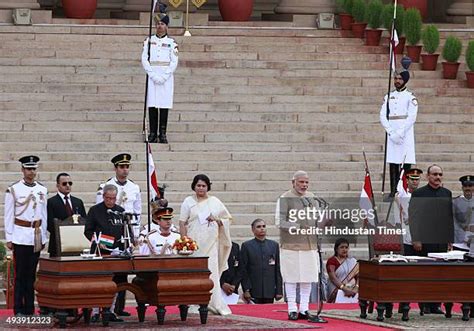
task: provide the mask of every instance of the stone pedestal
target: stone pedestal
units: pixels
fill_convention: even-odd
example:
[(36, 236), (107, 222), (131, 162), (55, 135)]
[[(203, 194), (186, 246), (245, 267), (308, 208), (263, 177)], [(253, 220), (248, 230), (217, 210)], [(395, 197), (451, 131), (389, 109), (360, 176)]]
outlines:
[(0, 9), (10, 9), (21, 8), (38, 9), (41, 7), (40, 6), (36, 0), (0, 0)]
[(275, 13), (284, 14), (305, 14), (314, 15), (320, 13), (334, 13), (336, 9), (336, 0), (281, 0), (277, 7), (275, 9)]
[(474, 17), (474, 4), (473, 0), (454, 0), (448, 8), (447, 11), (447, 17), (448, 21), (455, 23), (466, 23), (467, 17)]

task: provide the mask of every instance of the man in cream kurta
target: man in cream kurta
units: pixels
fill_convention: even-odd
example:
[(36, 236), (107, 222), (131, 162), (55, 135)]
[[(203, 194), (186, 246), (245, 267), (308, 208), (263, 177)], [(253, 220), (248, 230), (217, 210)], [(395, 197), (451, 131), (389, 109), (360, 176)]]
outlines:
[[(178, 46), (174, 39), (170, 38), (167, 33), (169, 18), (166, 14), (161, 13), (156, 15), (154, 19), (156, 24), (156, 35), (146, 39), (144, 43), (141, 59), (142, 65), (148, 76), (147, 105), (149, 112), (149, 125), (150, 133), (148, 139), (150, 143), (156, 143), (159, 138), (159, 143), (168, 143), (166, 135), (168, 116), (168, 112), (173, 106), (174, 84), (174, 79), (173, 75), (178, 65)], [(159, 136), (157, 136), (157, 130), (159, 126)], [(159, 111), (159, 125), (158, 122), (158, 109)]]
[[(395, 90), (390, 92), (390, 100), (388, 100), (388, 95), (385, 96), (383, 104), (380, 110), (380, 121), (388, 136), (386, 153), (388, 157), (386, 161), (390, 166), (390, 174), (391, 196), (394, 196), (400, 173), (400, 165), (404, 163), (404, 169), (409, 170), (412, 164), (416, 164), (415, 151), (414, 124), (416, 120), (418, 109), (418, 103), (417, 99), (413, 93), (407, 89), (406, 85), (410, 77), (409, 73), (407, 70), (395, 74), (394, 81)], [(389, 101), (389, 115), (387, 119), (387, 101)]]
[[(316, 200), (314, 194), (308, 191), (309, 179), (308, 174), (303, 171), (297, 171), (294, 175), (292, 181), (293, 188), (281, 195), (277, 202), (275, 221), (280, 230), (280, 251), (281, 271), (288, 303), (288, 316), (290, 320), (303, 319), (308, 319), (309, 300), (312, 282), (318, 282), (319, 264), (318, 246), (316, 235), (295, 234), (296, 230), (306, 229), (313, 227), (318, 226), (318, 220), (309, 218), (295, 218), (291, 216), (294, 211), (310, 208), (320, 208), (321, 206), (318, 200)], [(296, 302), (296, 289), (298, 282), (300, 286), (300, 301), (299, 314)]]

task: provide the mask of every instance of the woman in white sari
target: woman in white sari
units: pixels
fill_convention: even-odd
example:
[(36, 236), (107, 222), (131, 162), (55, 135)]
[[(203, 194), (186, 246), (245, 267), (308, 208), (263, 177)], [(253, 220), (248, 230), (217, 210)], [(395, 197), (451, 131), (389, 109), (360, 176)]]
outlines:
[(208, 267), (211, 272), (211, 279), (214, 283), (208, 308), (213, 313), (223, 315), (231, 314), (231, 310), (223, 300), (220, 287), (220, 277), (227, 268), (227, 260), (231, 250), (232, 245), (229, 231), (231, 216), (229, 212), (222, 202), (217, 197), (207, 195), (211, 188), (211, 183), (209, 179), (206, 175), (201, 174), (194, 177), (191, 187), (195, 194), (191, 196), (186, 197), (181, 206), (179, 227), (181, 235), (185, 235), (190, 237), (198, 243), (198, 251), (195, 253), (200, 256), (208, 256)]
[(356, 303), (358, 302), (358, 276), (359, 266), (357, 261), (355, 258), (349, 257), (349, 242), (344, 238), (340, 238), (336, 240), (334, 248), (335, 255), (328, 259), (326, 266), (329, 278), (328, 287), (328, 298), (327, 302), (334, 303), (347, 303), (351, 302)]

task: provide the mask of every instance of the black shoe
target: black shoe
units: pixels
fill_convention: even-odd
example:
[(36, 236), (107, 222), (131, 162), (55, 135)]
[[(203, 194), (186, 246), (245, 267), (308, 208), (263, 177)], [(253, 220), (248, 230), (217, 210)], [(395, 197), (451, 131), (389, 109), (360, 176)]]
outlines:
[(131, 314), (129, 312), (125, 311), (115, 311), (115, 314), (118, 316), (131, 316)]
[(168, 142), (167, 137), (165, 133), (160, 133), (159, 138), (158, 136), (159, 142), (159, 143), (164, 144), (168, 144)]
[(124, 322), (124, 320), (117, 317), (114, 313), (110, 313), (109, 316), (109, 321), (112, 322)]
[(100, 320), (100, 316), (99, 314), (95, 314), (91, 317), (90, 322), (93, 323), (98, 323)]
[(328, 321), (317, 315), (308, 315), (308, 322), (315, 323), (328, 323)]
[(298, 313), (296, 312), (290, 312), (288, 315), (288, 319), (291, 320), (298, 320)]
[(150, 133), (148, 137), (148, 142), (151, 143), (157, 143), (158, 139), (157, 141), (157, 134), (155, 133)]
[(307, 320), (308, 318), (308, 311), (304, 311), (306, 312), (304, 314), (300, 312), (298, 314), (298, 319), (301, 320)]

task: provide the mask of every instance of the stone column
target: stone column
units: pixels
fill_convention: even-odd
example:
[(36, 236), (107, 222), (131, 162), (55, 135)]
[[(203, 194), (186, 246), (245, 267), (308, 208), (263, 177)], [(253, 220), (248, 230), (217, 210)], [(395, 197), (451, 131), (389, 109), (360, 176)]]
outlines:
[(336, 9), (336, 5), (335, 0), (280, 0), (280, 2), (275, 9), (275, 13), (282, 14), (305, 14), (314, 15), (320, 13), (334, 13)]
[(466, 18), (469, 16), (474, 17), (474, 4), (473, 0), (453, 0), (450, 6), (448, 7), (447, 12), (448, 18), (447, 16), (448, 21), (455, 23), (461, 23), (466, 24)]
[(38, 9), (41, 7), (40, 6), (36, 0), (0, 0), (0, 9), (10, 9), (21, 8)]

